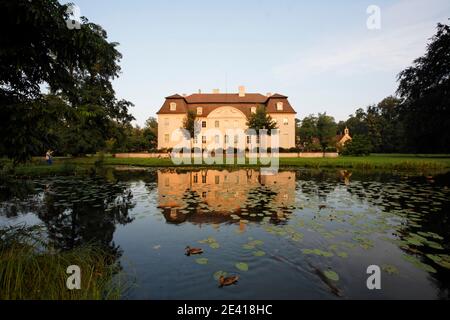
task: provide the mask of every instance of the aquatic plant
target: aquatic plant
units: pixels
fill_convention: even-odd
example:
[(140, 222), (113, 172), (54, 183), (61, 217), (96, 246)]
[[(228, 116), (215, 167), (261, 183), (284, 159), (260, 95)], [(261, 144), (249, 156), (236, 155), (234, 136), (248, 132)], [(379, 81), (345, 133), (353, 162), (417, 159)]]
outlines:
[[(114, 256), (94, 244), (81, 246), (70, 250), (62, 251), (55, 250), (45, 239), (43, 228), (39, 226), (28, 227), (20, 225), (0, 229), (0, 300), (82, 300), (119, 299), (126, 291), (128, 287), (128, 281), (124, 281), (120, 272), (120, 268), (116, 261)], [(81, 268), (81, 289), (69, 290), (65, 284), (70, 274), (66, 273), (67, 267), (75, 264)]]

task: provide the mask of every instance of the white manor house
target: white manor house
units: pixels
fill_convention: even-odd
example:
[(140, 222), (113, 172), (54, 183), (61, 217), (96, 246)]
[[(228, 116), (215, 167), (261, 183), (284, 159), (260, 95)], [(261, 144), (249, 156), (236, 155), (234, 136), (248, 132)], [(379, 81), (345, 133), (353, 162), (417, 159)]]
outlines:
[[(166, 97), (165, 102), (157, 113), (158, 119), (158, 149), (167, 149), (175, 147), (180, 141), (172, 141), (172, 133), (183, 126), (183, 122), (189, 110), (194, 110), (200, 130), (199, 134), (194, 138), (194, 145), (204, 147), (213, 142), (212, 139), (220, 141), (229, 147), (236, 138), (227, 136), (227, 131), (239, 129), (246, 131), (248, 118), (260, 106), (264, 106), (268, 113), (277, 124), (279, 131), (279, 148), (295, 148), (295, 111), (288, 101), (288, 97), (280, 94), (273, 94), (245, 93), (245, 87), (241, 86), (238, 93), (223, 94), (216, 89), (211, 93), (199, 93), (188, 95), (181, 95), (177, 94)], [(217, 134), (210, 138), (204, 133), (209, 129), (214, 129)], [(247, 136), (246, 143), (250, 143), (251, 139)]]

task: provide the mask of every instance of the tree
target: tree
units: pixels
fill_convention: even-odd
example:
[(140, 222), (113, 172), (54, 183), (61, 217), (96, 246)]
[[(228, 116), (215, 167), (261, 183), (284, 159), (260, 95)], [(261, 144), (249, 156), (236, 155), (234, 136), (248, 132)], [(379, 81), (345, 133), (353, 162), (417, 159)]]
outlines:
[(256, 110), (256, 112), (250, 115), (246, 124), (249, 129), (254, 129), (258, 134), (260, 130), (266, 129), (268, 135), (271, 135), (271, 130), (277, 129), (277, 124), (267, 112), (266, 107), (262, 105), (260, 105)]
[(317, 120), (317, 133), (319, 141), (323, 151), (325, 152), (327, 148), (335, 148), (336, 140), (335, 142), (336, 132), (337, 127), (334, 118), (324, 113), (323, 114), (319, 113)]
[(299, 130), (300, 140), (301, 146), (306, 148), (307, 149), (314, 144), (314, 139), (318, 137), (317, 124), (317, 117), (313, 115), (309, 115), (304, 118), (301, 122), (301, 124)]
[(190, 140), (191, 147), (192, 149), (193, 142), (194, 136), (195, 138), (200, 131), (200, 127), (198, 123), (197, 122), (197, 116), (195, 111), (193, 110), (188, 110), (184, 119), (183, 120), (183, 126), (182, 128), (186, 130), (186, 134), (185, 138)]
[(185, 117), (183, 121), (183, 129), (184, 129), (188, 132), (189, 136), (189, 137), (186, 138), (192, 139), (195, 137), (198, 132), (198, 125), (196, 119), (197, 119), (196, 112), (193, 110), (188, 110)]
[(302, 147), (301, 130), (301, 125), (302, 121), (300, 119), (296, 118), (295, 119), (295, 144), (296, 148), (300, 148)]
[(366, 121), (366, 117), (367, 115), (363, 108), (358, 108), (355, 113), (355, 115), (350, 115), (348, 120), (346, 121), (346, 125), (353, 134), (366, 135), (368, 135), (368, 130)]
[[(110, 121), (129, 121), (133, 117), (127, 113), (131, 103), (126, 101), (117, 101), (110, 81), (119, 75), (120, 68), (118, 64), (121, 54), (116, 50), (117, 44), (108, 42), (106, 32), (99, 26), (90, 22), (84, 17), (80, 29), (70, 30), (66, 23), (68, 6), (59, 4), (56, 0), (18, 0), (16, 1), (0, 1), (0, 29), (11, 30), (15, 32), (2, 32), (0, 38), (0, 103), (2, 114), (0, 121), (0, 151), (17, 162), (24, 162), (34, 155), (43, 153), (46, 148), (54, 148), (50, 139), (59, 119), (62, 120), (65, 128), (70, 128), (73, 142), (68, 143), (103, 141), (107, 134)], [(50, 95), (57, 98), (72, 110), (64, 108), (65, 115), (60, 119), (60, 111), (53, 109), (41, 90), (42, 85), (48, 85)], [(89, 147), (80, 149), (96, 149)], [(89, 137), (89, 132), (94, 134)]]
[(407, 145), (412, 152), (450, 152), (450, 146), (450, 68), (450, 25), (437, 24), (437, 32), (431, 39), (425, 55), (415, 60), (412, 66), (401, 72), (398, 76), (399, 86), (397, 92), (403, 100), (401, 107), (403, 117)]
[(342, 154), (345, 155), (361, 156), (370, 155), (370, 154), (372, 147), (370, 141), (367, 136), (363, 135), (354, 135), (352, 139), (345, 144)]
[(403, 122), (401, 118), (401, 109), (400, 111), (401, 100), (393, 96), (389, 96), (377, 104), (376, 109), (379, 119), (379, 123), (378, 128), (380, 132), (381, 140), (381, 144), (373, 147), (375, 152), (385, 152), (389, 153), (394, 152), (400, 152), (404, 151), (405, 141), (404, 137)]
[(158, 132), (158, 123), (155, 117), (150, 117), (146, 122), (145, 128), (143, 130), (143, 136), (146, 141), (148, 141), (149, 149), (152, 150), (156, 150), (157, 146)]

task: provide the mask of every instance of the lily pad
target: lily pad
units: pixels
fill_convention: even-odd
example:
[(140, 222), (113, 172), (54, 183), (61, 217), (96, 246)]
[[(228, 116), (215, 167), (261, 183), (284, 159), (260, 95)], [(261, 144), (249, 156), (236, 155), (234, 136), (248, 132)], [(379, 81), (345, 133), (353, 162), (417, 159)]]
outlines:
[(339, 275), (335, 272), (331, 270), (326, 270), (328, 271), (324, 271), (324, 275), (329, 279), (333, 281), (339, 281)]
[(241, 262), (235, 264), (236, 268), (242, 271), (248, 271), (249, 268), (247, 263)]
[(195, 260), (197, 264), (206, 265), (208, 263), (208, 259), (206, 258), (198, 258)]
[(398, 274), (399, 272), (397, 268), (395, 266), (391, 265), (382, 265), (382, 270), (386, 272), (391, 275), (394, 274)]
[(219, 243), (215, 242), (213, 244), (212, 242), (209, 246), (213, 249), (218, 249), (220, 247)]
[(213, 275), (214, 279), (218, 281), (219, 280), (221, 276), (226, 277), (228, 273), (221, 270), (216, 272)]
[(265, 251), (260, 250), (253, 252), (253, 255), (259, 257), (263, 256), (267, 253), (263, 252)]

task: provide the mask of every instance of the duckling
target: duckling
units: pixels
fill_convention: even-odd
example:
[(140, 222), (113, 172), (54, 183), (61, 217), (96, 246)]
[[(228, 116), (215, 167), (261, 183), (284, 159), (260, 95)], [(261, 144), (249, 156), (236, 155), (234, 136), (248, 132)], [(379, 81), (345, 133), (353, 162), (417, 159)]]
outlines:
[(189, 246), (188, 245), (185, 249), (186, 252), (184, 253), (188, 256), (197, 254), (202, 254), (203, 252), (204, 251), (200, 248), (192, 248)]
[(219, 279), (219, 287), (228, 286), (235, 284), (236, 284), (239, 279), (239, 276), (234, 276), (224, 277), (222, 274)]

